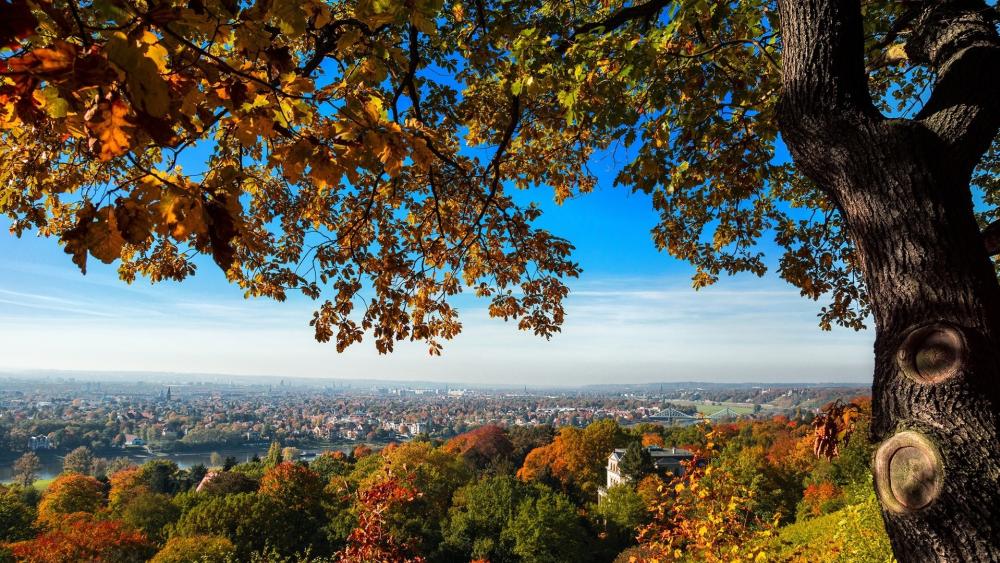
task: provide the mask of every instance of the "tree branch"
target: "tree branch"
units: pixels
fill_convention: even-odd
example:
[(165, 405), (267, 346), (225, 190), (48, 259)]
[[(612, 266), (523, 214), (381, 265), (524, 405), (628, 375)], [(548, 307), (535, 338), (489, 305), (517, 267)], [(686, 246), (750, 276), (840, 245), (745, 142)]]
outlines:
[(933, 132), (945, 143), (951, 160), (970, 173), (988, 148), (1000, 127), (1000, 44), (994, 20), (995, 14), (980, 0), (950, 0), (942, 2), (928, 2), (915, 23), (913, 32), (906, 45), (907, 56), (915, 62), (925, 64), (937, 74), (937, 80), (928, 102), (915, 118)]
[(563, 53), (575, 42), (578, 37), (594, 32), (609, 33), (621, 27), (630, 22), (641, 19), (647, 21), (654, 19), (660, 11), (675, 0), (651, 0), (645, 3), (622, 8), (603, 20), (595, 22), (591, 22), (575, 27), (567, 38), (558, 45), (557, 52)]
[(830, 156), (831, 149), (837, 148), (849, 153), (856, 149), (850, 146), (849, 135), (882, 118), (873, 103), (868, 89), (864, 60), (864, 44), (860, 0), (779, 0), (780, 20), (783, 49), (782, 93), (778, 108), (778, 118), (782, 133), (797, 163), (813, 180), (828, 179), (839, 172)]

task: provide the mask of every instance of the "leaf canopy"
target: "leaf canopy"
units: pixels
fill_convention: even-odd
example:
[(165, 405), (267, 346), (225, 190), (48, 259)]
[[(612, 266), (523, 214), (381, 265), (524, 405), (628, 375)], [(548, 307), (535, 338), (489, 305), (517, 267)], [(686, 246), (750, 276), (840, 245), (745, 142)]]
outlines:
[[(694, 287), (708, 286), (724, 274), (766, 271), (760, 240), (771, 237), (781, 249), (778, 272), (807, 298), (830, 300), (820, 313), (820, 324), (862, 328), (868, 305), (847, 231), (833, 205), (785, 159), (775, 117), (782, 59), (773, 1), (666, 1), (424, 0), (282, 1), (3, 0), (0, 45), (0, 205), (17, 236), (30, 229), (58, 239), (83, 272), (90, 257), (118, 265), (122, 279), (181, 280), (195, 272), (194, 256), (207, 253), (247, 295), (284, 299), (290, 290), (321, 300), (312, 322), (319, 341), (336, 340), (339, 351), (370, 333), (381, 353), (403, 339), (426, 341), (432, 354), (462, 328), (451, 298), (466, 290), (490, 301), (489, 313), (547, 338), (560, 330), (567, 279), (580, 274), (570, 242), (535, 225), (541, 210), (515, 202), (514, 190), (548, 187), (558, 202), (591, 191), (598, 180), (588, 164), (601, 153), (626, 156), (614, 183), (650, 195), (660, 220), (651, 235), (657, 247), (695, 265)], [(864, 4), (871, 90), (886, 113), (904, 116), (916, 111), (933, 76), (905, 59), (900, 32), (902, 4), (880, 0)], [(974, 181), (985, 199), (983, 220), (995, 218), (997, 151), (991, 152)]]

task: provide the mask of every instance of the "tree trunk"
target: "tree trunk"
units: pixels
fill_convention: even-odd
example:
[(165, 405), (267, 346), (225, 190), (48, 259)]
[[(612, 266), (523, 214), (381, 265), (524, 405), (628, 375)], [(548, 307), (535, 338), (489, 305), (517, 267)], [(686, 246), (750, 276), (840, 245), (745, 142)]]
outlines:
[(879, 446), (873, 464), (876, 486), (893, 549), (899, 561), (1000, 561), (1000, 285), (975, 219), (969, 182), (974, 167), (997, 132), (1000, 55), (994, 24), (984, 17), (981, 2), (927, 2), (922, 7), (906, 49), (911, 59), (930, 65), (939, 78), (925, 109), (914, 119), (886, 119), (874, 108), (866, 86), (860, 4), (857, 0), (784, 0), (780, 2), (784, 48), (783, 89), (779, 115), (782, 131), (797, 166), (826, 192), (844, 217), (854, 243), (872, 307), (876, 329), (872, 433)]

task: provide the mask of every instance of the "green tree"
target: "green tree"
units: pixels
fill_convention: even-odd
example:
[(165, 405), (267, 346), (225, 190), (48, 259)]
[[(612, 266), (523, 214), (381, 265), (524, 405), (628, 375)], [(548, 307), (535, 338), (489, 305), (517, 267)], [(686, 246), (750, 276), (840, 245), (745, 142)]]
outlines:
[(215, 472), (209, 480), (204, 485), (201, 489), (202, 492), (213, 494), (232, 494), (258, 491), (259, 486), (259, 482), (251, 477), (240, 472), (232, 471), (227, 472)]
[(211, 467), (222, 467), (224, 462), (223, 456), (217, 452), (211, 452), (209, 459)]
[(67, 454), (64, 459), (63, 468), (63, 472), (73, 472), (85, 475), (90, 475), (93, 471), (95, 459), (93, 454), (90, 449), (85, 446), (79, 446)]
[(167, 527), (177, 521), (180, 516), (180, 509), (172, 503), (169, 495), (158, 493), (142, 493), (127, 500), (123, 507), (119, 508), (118, 515), (120, 519), (134, 529), (141, 531), (151, 540), (158, 543), (165, 541), (167, 536)]
[(329, 452), (325, 452), (317, 457), (309, 464), (310, 468), (321, 476), (325, 482), (329, 482), (335, 476), (344, 477), (350, 474), (352, 468), (350, 463), (346, 462), (346, 456), (342, 455), (339, 457)]
[(509, 476), (491, 476), (466, 486), (457, 491), (447, 519), (443, 526), (444, 549), (457, 557), (469, 559), (482, 559), (497, 563), (516, 561), (517, 557), (514, 551), (517, 542), (511, 535), (504, 533), (517, 514), (521, 502), (531, 496), (533, 488)]
[(245, 560), (254, 552), (272, 548), (282, 555), (290, 556), (312, 546), (314, 553), (322, 550), (323, 546), (319, 528), (303, 520), (302, 514), (292, 509), (270, 495), (259, 495), (255, 493), (239, 493), (229, 495), (211, 496), (186, 511), (174, 526), (172, 536), (185, 536), (208, 535), (228, 538), (236, 548), (239, 560)]
[(633, 441), (628, 446), (619, 463), (619, 467), (621, 474), (636, 484), (655, 470), (653, 459), (648, 449), (643, 447), (639, 441)]
[(187, 488), (190, 484), (175, 462), (166, 460), (155, 460), (147, 462), (140, 467), (140, 479), (152, 492), (169, 494), (173, 494)]
[(0, 485), (0, 544), (27, 539), (34, 536), (35, 530), (33, 524), (37, 514), (34, 507), (24, 501), (24, 496), (17, 487)]
[(30, 487), (37, 478), (38, 472), (41, 466), (38, 456), (33, 452), (27, 452), (21, 456), (15, 461), (13, 471), (14, 482), (26, 487)]
[(526, 562), (547, 563), (560, 563), (566, 561), (586, 561), (591, 559), (586, 541), (587, 536), (576, 507), (566, 495), (549, 490), (543, 490), (521, 501), (515, 517), (504, 532), (513, 542), (513, 553)]
[(280, 443), (276, 442), (272, 442), (266, 455), (263, 462), (266, 468), (273, 468), (283, 461), (282, 449)]
[(613, 546), (613, 552), (616, 553), (634, 542), (639, 526), (649, 521), (649, 513), (646, 503), (631, 484), (624, 483), (609, 488), (600, 502), (593, 506), (591, 511), (599, 527), (603, 528)]
[(199, 463), (192, 466), (188, 469), (188, 475), (192, 486), (196, 487), (202, 480), (208, 472), (208, 470), (204, 464)]
[(172, 537), (157, 554), (151, 559), (150, 563), (228, 563), (234, 560), (237, 553), (234, 544), (224, 537), (212, 536), (193, 536), (189, 537)]

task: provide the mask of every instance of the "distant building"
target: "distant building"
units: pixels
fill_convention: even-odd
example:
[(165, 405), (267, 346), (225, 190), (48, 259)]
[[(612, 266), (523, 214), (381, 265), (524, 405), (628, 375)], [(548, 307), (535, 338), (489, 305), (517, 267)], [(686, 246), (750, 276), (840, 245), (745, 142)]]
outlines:
[(33, 451), (40, 450), (53, 449), (53, 445), (48, 437), (44, 435), (33, 436), (28, 439), (28, 448)]
[[(671, 473), (678, 476), (683, 474), (684, 468), (682, 462), (689, 461), (694, 458), (693, 452), (679, 448), (662, 448), (658, 446), (648, 446), (647, 449), (651, 455), (656, 473), (662, 474)], [(617, 448), (609, 455), (606, 469), (607, 475), (606, 487), (599, 488), (599, 500), (603, 498), (607, 490), (614, 486), (625, 482), (629, 479), (622, 474), (619, 465), (626, 452), (625, 448)]]
[(145, 440), (138, 436), (133, 434), (126, 434), (124, 444), (126, 447), (131, 446), (142, 446), (146, 445)]

